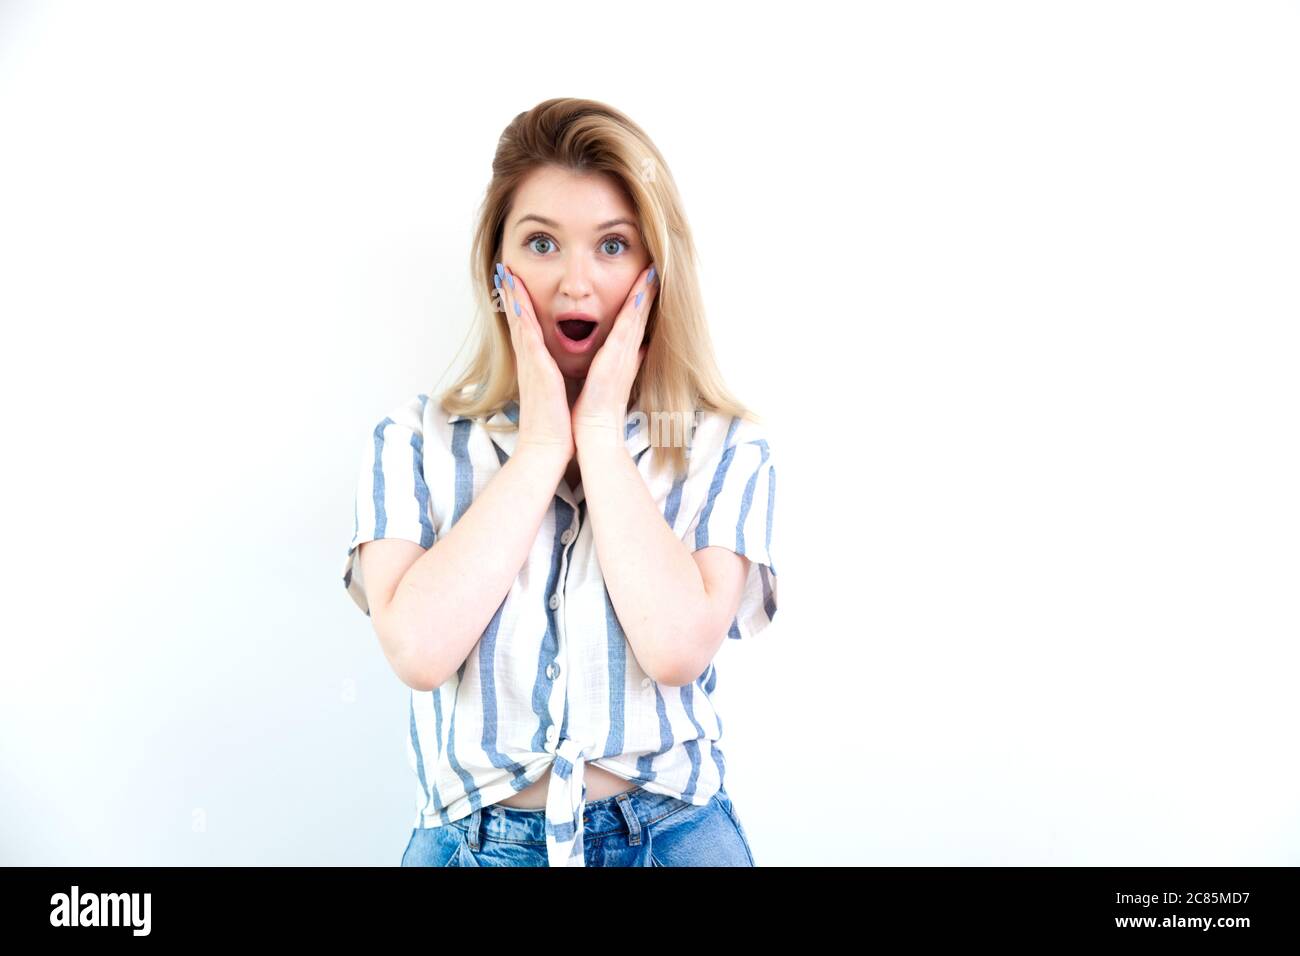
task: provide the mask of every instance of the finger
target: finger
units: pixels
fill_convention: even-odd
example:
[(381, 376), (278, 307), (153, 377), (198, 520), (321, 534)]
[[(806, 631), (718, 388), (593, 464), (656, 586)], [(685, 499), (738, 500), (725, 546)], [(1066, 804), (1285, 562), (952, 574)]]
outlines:
[(498, 262), (493, 277), (494, 287), (497, 300), (496, 304), (505, 313), (513, 350), (516, 356), (520, 355), (521, 344), (519, 325), (514, 314), (513, 299), (510, 293), (510, 286), (506, 278), (506, 271), (503, 263)]
[(506, 264), (500, 263), (501, 268), (499, 278), (500, 286), (505, 302), (507, 319), (511, 325), (513, 346), (517, 357), (522, 361), (528, 350), (545, 349), (545, 344), (524, 283)]
[(638, 322), (638, 334), (644, 329), (649, 312), (657, 296), (659, 282), (656, 268), (653, 262), (650, 267), (643, 271), (638, 280), (637, 293), (633, 300)]
[(657, 297), (660, 284), (657, 267), (652, 263), (645, 276), (645, 296), (641, 304), (641, 313), (643, 318), (647, 316), (653, 303)]
[(649, 312), (657, 295), (658, 287), (657, 272), (653, 263), (639, 277), (638, 281), (637, 294), (633, 299), (635, 315), (637, 319), (635, 331), (636, 341), (640, 342), (643, 338)]
[(532, 341), (533, 347), (546, 347), (546, 339), (542, 339), (542, 326), (537, 319), (537, 313), (533, 311), (533, 300), (528, 297), (528, 291), (520, 277), (513, 273), (508, 265), (504, 265), (504, 277), (502, 281), (502, 287), (510, 298), (511, 321), (516, 324), (522, 341)]
[(606, 340), (606, 345), (614, 348), (625, 347), (635, 340), (636, 330), (641, 324), (640, 308), (645, 299), (646, 288), (645, 283), (649, 270), (645, 269), (636, 279), (625, 297), (624, 303), (616, 316), (613, 328)]
[(524, 328), (531, 329), (531, 333), (535, 335), (537, 343), (545, 345), (540, 326), (527, 291), (522, 279), (505, 266), (506, 277), (504, 284), (508, 289), (517, 308), (513, 307), (516, 315)]

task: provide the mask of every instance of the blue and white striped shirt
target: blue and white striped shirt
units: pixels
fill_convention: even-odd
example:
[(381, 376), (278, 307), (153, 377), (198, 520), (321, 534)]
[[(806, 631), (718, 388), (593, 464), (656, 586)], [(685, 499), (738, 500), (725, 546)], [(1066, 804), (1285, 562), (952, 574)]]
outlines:
[[(548, 865), (584, 866), (585, 765), (587, 761), (649, 790), (704, 806), (723, 785), (722, 720), (711, 699), (718, 677), (713, 663), (695, 681), (680, 687), (660, 685), (642, 671), (619, 623), (603, 580), (581, 484), (575, 491), (562, 479), (524, 564), (501, 606), (455, 675), (430, 692), (410, 691), (408, 758), (417, 778), (415, 827), (442, 826), (525, 790), (555, 762), (545, 802)], [(349, 596), (370, 615), (356, 549), (367, 541), (395, 536), (429, 548), (456, 523), (513, 452), (518, 431), (490, 433), (480, 421), (451, 414), (421, 393), (378, 423), (365, 443), (357, 479), (354, 526), (342, 577)], [(758, 423), (702, 411), (687, 435), (688, 467), (686, 476), (650, 475), (651, 423), (636, 409), (627, 416), (626, 445), (666, 521), (692, 551), (718, 545), (750, 558), (743, 597), (727, 636), (736, 639), (759, 634), (774, 617), (777, 604), (776, 571), (771, 558), (775, 478), (771, 451)], [(518, 403), (512, 402), (489, 420), (518, 424)]]

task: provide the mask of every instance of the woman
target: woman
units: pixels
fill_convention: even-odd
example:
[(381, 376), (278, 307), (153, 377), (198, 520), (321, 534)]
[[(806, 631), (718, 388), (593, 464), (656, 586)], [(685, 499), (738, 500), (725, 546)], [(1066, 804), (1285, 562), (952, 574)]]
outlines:
[(675, 185), (658, 150), (629, 118), (600, 102), (551, 99), (516, 117), (500, 138), (470, 257), (480, 305), (478, 351), (457, 383), (434, 401), (421, 393), (382, 420), (367, 439), (358, 479), (354, 532), (343, 574), (348, 593), (369, 616), (395, 674), (411, 687), (408, 752), (418, 780), (416, 819), (402, 865), (754, 865), (748, 841), (723, 784), (722, 721), (712, 702), (718, 676), (712, 662), (723, 640), (759, 634), (776, 614), (776, 573), (770, 557), (775, 481), (771, 452), (758, 421), (725, 389), (714, 360), (695, 272), (695, 252)]

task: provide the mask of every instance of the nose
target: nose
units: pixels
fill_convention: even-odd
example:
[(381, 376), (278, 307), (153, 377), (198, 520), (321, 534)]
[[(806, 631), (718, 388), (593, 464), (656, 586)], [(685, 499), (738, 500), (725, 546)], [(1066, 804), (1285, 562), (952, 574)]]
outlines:
[(585, 262), (581, 256), (569, 257), (565, 264), (559, 291), (562, 296), (575, 304), (575, 308), (580, 308), (582, 302), (590, 297), (593, 288), (589, 272), (589, 263)]

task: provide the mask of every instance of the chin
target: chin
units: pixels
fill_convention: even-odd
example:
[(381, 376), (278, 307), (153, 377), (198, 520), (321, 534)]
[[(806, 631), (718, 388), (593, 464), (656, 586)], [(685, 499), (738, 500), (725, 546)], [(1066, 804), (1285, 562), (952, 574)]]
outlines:
[(548, 349), (554, 362), (563, 374), (569, 377), (585, 377), (590, 365), (590, 357), (585, 355), (581, 356), (576, 356), (559, 349), (553, 351)]

